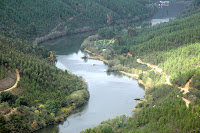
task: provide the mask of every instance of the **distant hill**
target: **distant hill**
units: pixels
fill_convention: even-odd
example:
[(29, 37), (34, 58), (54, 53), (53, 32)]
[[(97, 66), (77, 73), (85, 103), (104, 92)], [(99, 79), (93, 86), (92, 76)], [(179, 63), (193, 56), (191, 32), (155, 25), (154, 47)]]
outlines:
[[(0, 92), (0, 132), (4, 133), (15, 132), (31, 132), (39, 129), (51, 124), (54, 124), (63, 121), (70, 113), (73, 109), (77, 108), (86, 103), (89, 97), (87, 86), (82, 78), (70, 73), (69, 71), (63, 71), (57, 68), (54, 63), (56, 60), (55, 53), (49, 52), (46, 48), (29, 43), (39, 37), (41, 37), (53, 32), (69, 32), (82, 29), (85, 27), (96, 29), (103, 26), (112, 25), (119, 23), (125, 20), (131, 20), (135, 19), (140, 20), (153, 14), (153, 9), (152, 0), (108, 0), (110, 1), (102, 0), (28, 0), (0, 0), (0, 69), (1, 82), (7, 78), (10, 72), (19, 71), (18, 77), (20, 77), (20, 80), (17, 85), (13, 88), (11, 92)], [(8, 88), (10, 86), (6, 86), (4, 89)]]
[(28, 0), (11, 0), (13, 1), (0, 0), (0, 31), (5, 35), (11, 37), (18, 37), (29, 40), (33, 40), (37, 37), (43, 36), (51, 31), (64, 31), (62, 30), (72, 31), (76, 29), (85, 27), (89, 26), (93, 28), (97, 27), (101, 25), (113, 24), (120, 20), (127, 19), (132, 19), (136, 17), (141, 18), (152, 14), (152, 7), (149, 3), (153, 0), (118, 0), (83, 0), (40, 0), (36, 1)]

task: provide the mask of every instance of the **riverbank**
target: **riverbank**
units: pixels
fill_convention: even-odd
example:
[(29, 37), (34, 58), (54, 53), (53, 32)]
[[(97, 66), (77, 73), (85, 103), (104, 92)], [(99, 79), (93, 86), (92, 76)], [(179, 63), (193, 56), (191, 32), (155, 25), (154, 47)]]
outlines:
[(55, 125), (60, 124), (66, 121), (69, 116), (76, 110), (80, 108), (85, 105), (88, 101), (90, 96), (89, 95), (89, 91), (87, 90), (78, 90), (80, 91), (76, 91), (72, 93), (72, 94), (68, 96), (67, 101), (70, 105), (71, 106), (63, 107), (62, 107), (58, 113), (51, 122), (42, 127), (38, 128), (36, 128), (31, 132), (40, 133), (40, 130), (46, 128), (51, 125)]
[[(138, 83), (143, 85), (145, 87), (145, 91), (150, 88), (154, 88), (155, 86), (155, 82), (151, 80), (151, 78), (152, 77), (147, 75), (147, 72), (142, 71), (138, 73), (137, 68), (133, 68), (127, 67), (129, 68), (125, 69), (128, 70), (132, 69), (132, 73), (118, 69), (118, 65), (116, 65), (116, 62), (121, 62), (117, 59), (120, 57), (115, 57), (114, 55), (111, 60), (107, 60), (101, 55), (105, 55), (104, 52), (108, 49), (108, 45), (106, 49), (101, 46), (99, 48), (95, 48), (98, 47), (94, 41), (85, 39), (87, 40), (84, 41), (87, 42), (82, 45), (82, 48), (84, 48), (84, 51), (92, 55), (93, 56), (88, 57), (88, 59), (93, 59), (100, 60), (109, 65), (109, 64), (113, 64), (109, 66), (108, 71), (116, 71), (125, 75), (129, 77), (131, 77), (138, 80)], [(157, 84), (159, 85), (166, 84), (172, 86), (173, 86), (169, 79), (170, 77), (160, 68), (158, 66), (143, 62), (141, 59), (137, 58), (135, 63), (139, 63), (140, 64), (145, 65), (150, 68), (153, 73), (151, 74), (155, 75), (157, 74), (162, 75), (163, 78), (164, 76), (164, 81)], [(184, 92), (184, 95), (189, 92), (189, 84), (192, 80), (191, 78), (185, 86), (187, 87), (181, 88), (183, 87), (178, 87), (180, 90)], [(182, 100), (186, 103), (186, 107), (188, 108), (190, 103), (191, 103), (189, 100), (184, 97), (182, 97)], [(128, 59), (132, 58), (132, 55), (129, 53), (127, 53), (127, 57), (122, 56), (122, 58), (128, 58)], [(144, 79), (150, 79), (148, 82), (145, 82)], [(96, 50), (96, 52), (94, 51), (89, 50), (89, 49)], [(145, 74), (146, 74), (146, 78), (143, 78)], [(95, 43), (95, 45), (92, 45), (92, 43)], [(105, 50), (102, 50), (103, 48)], [(88, 37), (91, 38), (93, 37)], [(133, 69), (134, 69), (134, 73), (133, 70)], [(133, 109), (136, 110), (138, 109)]]
[[(108, 27), (111, 25), (105, 24), (103, 25), (99, 25), (94, 27), (86, 26), (82, 28), (75, 29), (72, 31), (70, 31), (67, 29), (60, 31), (55, 30), (57, 26), (54, 28), (53, 28), (51, 32), (47, 34), (42, 37), (40, 37), (36, 38), (33, 42), (33, 45), (36, 45), (46, 41), (54, 39), (68, 35), (78, 34), (88, 32), (95, 31), (102, 28)], [(145, 14), (140, 17), (136, 16), (137, 17), (121, 20), (115, 21), (117, 22), (113, 25), (111, 26), (123, 24), (134, 23), (142, 22), (149, 19), (150, 18), (154, 15), (156, 9), (155, 5), (152, 10), (152, 13), (150, 14)]]
[[(142, 86), (138, 85), (137, 81), (124, 75), (117, 73), (113, 72), (109, 73), (106, 72), (108, 66), (104, 63), (102, 61), (96, 60), (87, 59), (87, 58), (82, 59), (82, 57), (89, 57), (80, 50), (80, 46), (86, 38), (90, 35), (95, 34), (93, 33), (88, 35), (82, 34), (84, 37), (79, 36), (81, 35), (76, 35), (72, 37), (70, 36), (46, 42), (45, 45), (48, 45), (51, 50), (55, 49), (57, 56), (57, 61), (56, 66), (64, 71), (66, 69), (76, 75), (80, 76), (84, 78), (88, 85), (88, 89), (90, 93), (90, 98), (87, 104), (76, 111), (76, 113), (71, 114), (63, 124), (59, 124), (59, 128), (59, 132), (64, 132), (68, 131), (73, 133), (74, 132), (80, 132), (85, 129), (97, 125), (102, 121), (121, 115), (125, 114), (127, 116), (131, 116), (132, 112), (132, 109), (138, 102), (132, 99), (137, 98), (142, 98), (144, 95), (144, 90)], [(40, 133), (47, 132), (51, 132), (48, 130), (54, 127), (58, 127), (55, 125), (42, 129)], [(63, 43), (67, 41), (69, 43)], [(73, 48), (68, 48), (70, 46)], [(62, 41), (63, 45), (60, 42)]]
[[(145, 73), (147, 72), (143, 72), (143, 71), (138, 74), (139, 73), (130, 73), (123, 71), (116, 71), (114, 72), (118, 72), (126, 76), (131, 77), (137, 80), (139, 84), (143, 85), (146, 89), (147, 88), (150, 86), (147, 86), (140, 78), (139, 80), (139, 76), (141, 73)], [(103, 61), (106, 65), (107, 64), (109, 63), (109, 60), (104, 59), (102, 56), (98, 55), (95, 53), (91, 51), (86, 48), (85, 47), (84, 52), (85, 52), (94, 56), (89, 56), (88, 59), (91, 59)]]
[[(145, 98), (140, 100), (140, 101), (135, 107), (132, 111), (135, 112), (132, 117), (127, 117), (123, 118), (121, 117), (117, 117), (114, 119), (102, 122), (102, 123), (91, 130), (92, 131), (101, 131), (105, 128), (109, 127), (111, 131), (116, 131), (126, 132), (131, 130), (129, 129), (136, 130), (141, 130), (145, 132), (149, 131), (149, 129), (154, 130), (156, 126), (158, 131), (163, 131), (163, 129), (157, 126), (160, 125), (166, 126), (173, 118), (173, 121), (180, 121), (184, 123), (184, 120), (194, 118), (196, 117), (191, 112), (191, 102), (183, 95), (187, 92), (182, 93), (179, 88), (173, 85), (169, 80), (170, 77), (164, 73), (162, 69), (155, 65), (148, 63), (143, 62), (140, 58), (133, 59), (128, 53), (127, 56), (118, 56), (116, 55), (107, 61), (110, 67), (113, 67), (109, 70), (116, 70), (121, 73), (127, 76), (135, 78), (145, 86)], [(123, 67), (119, 66), (119, 60), (118, 62), (119, 57), (124, 60), (127, 59), (127, 61), (135, 61), (135, 63), (139, 63), (145, 65), (150, 68), (150, 70), (137, 73), (137, 70), (134, 74), (132, 68), (124, 69), (128, 71), (119, 71)], [(96, 50), (99, 48), (94, 48), (91, 42), (88, 48), (87, 46), (85, 52), (92, 54), (97, 59), (102, 60), (104, 54), (102, 48), (96, 52), (91, 50)], [(178, 115), (172, 111), (175, 110), (181, 114), (189, 114), (187, 118), (182, 115)], [(123, 127), (114, 127), (119, 121), (122, 122)], [(174, 130), (174, 128), (170, 127), (169, 131), (164, 132), (170, 132)], [(147, 128), (142, 128), (144, 124), (150, 126)], [(165, 119), (164, 125), (159, 119)], [(191, 78), (185, 86), (187, 87), (191, 80)], [(85, 133), (91, 133), (90, 131), (86, 130), (85, 129)], [(127, 123), (133, 126), (132, 127), (126, 126)], [(155, 117), (159, 115), (159, 118)], [(137, 67), (133, 70), (138, 69)], [(197, 125), (198, 122), (194, 123)], [(120, 69), (115, 69), (118, 67)], [(158, 123), (154, 125), (153, 123)], [(152, 128), (152, 123), (154, 126)], [(108, 50), (108, 46), (107, 48), (106, 50)], [(186, 131), (187, 129), (183, 129)]]
[[(143, 85), (145, 88), (145, 92), (147, 88), (152, 88), (155, 86), (149, 86), (146, 84), (140, 79), (139, 80), (139, 76), (141, 73), (140, 74), (132, 73), (128, 73), (124, 71), (116, 71), (118, 72), (129, 77), (131, 77), (137, 80), (139, 84)], [(141, 59), (137, 59), (137, 62), (141, 64), (147, 65), (150, 69), (151, 68), (154, 73), (160, 73), (166, 75), (163, 71), (162, 69), (155, 65), (151, 65), (153, 64), (143, 62)], [(94, 55), (94, 57), (88, 57), (88, 59), (93, 59), (102, 61), (107, 64), (108, 64), (109, 60), (105, 60), (102, 56), (99, 56), (95, 53), (94, 53), (87, 49), (84, 50), (84, 51), (90, 54)], [(192, 77), (186, 84), (184, 87), (185, 88), (179, 87), (176, 85), (181, 91), (184, 95), (188, 93), (189, 93), (189, 84), (192, 80)], [(182, 100), (186, 103), (186, 107), (189, 108), (189, 104), (192, 102), (190, 101), (184, 97), (182, 97)], [(169, 76), (165, 76), (166, 78), (166, 84), (171, 85), (169, 86), (173, 86), (171, 82), (169, 80)], [(134, 112), (140, 110), (142, 109), (140, 109), (134, 108), (133, 110)], [(146, 98), (144, 101), (143, 99), (139, 101), (143, 102), (147, 102)], [(142, 73), (144, 73), (143, 71)], [(149, 76), (148, 78), (150, 78)]]
[[(140, 85), (142, 85), (144, 88), (146, 93), (147, 90), (150, 86), (149, 86), (146, 84), (140, 79), (139, 80), (139, 76), (142, 72), (140, 74), (134, 73), (130, 73), (123, 71), (116, 71), (126, 76), (136, 79)], [(91, 51), (86, 48), (85, 47), (84, 52), (85, 52), (89, 54), (94, 55), (87, 58), (90, 59), (98, 60), (102, 61), (107, 64), (109, 63), (109, 60), (104, 59), (103, 57), (98, 55), (95, 53)], [(131, 110), (134, 112), (139, 112), (141, 109), (138, 105), (144, 102), (147, 102), (147, 99), (145, 99), (146, 95), (147, 94), (145, 94), (144, 98), (140, 98), (140, 102), (136, 105), (136, 107)], [(146, 73), (145, 71), (144, 73)]]

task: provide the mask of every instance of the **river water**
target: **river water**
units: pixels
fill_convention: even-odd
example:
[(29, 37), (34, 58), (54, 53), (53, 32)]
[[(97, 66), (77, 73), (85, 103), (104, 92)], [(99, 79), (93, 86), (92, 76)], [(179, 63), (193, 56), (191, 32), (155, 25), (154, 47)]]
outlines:
[(157, 13), (156, 13), (151, 21), (153, 26), (157, 24), (158, 24), (162, 23), (167, 22), (176, 18), (180, 13), (181, 12), (186, 8), (186, 6), (185, 2), (181, 2), (177, 3), (171, 3), (167, 6), (163, 5), (164, 6), (159, 6)]
[(132, 116), (132, 110), (138, 102), (133, 99), (138, 98), (143, 98), (145, 94), (144, 89), (140, 87), (137, 81), (118, 73), (106, 73), (107, 66), (102, 61), (94, 60), (84, 60), (80, 58), (84, 56), (84, 53), (80, 51), (80, 46), (84, 39), (88, 36), (94, 33), (87, 33), (65, 37), (43, 43), (51, 50), (56, 50), (57, 57), (57, 61), (56, 66), (64, 71), (66, 69), (79, 76), (82, 76), (88, 84), (88, 89), (90, 94), (90, 98), (87, 105), (76, 111), (68, 117), (66, 121), (62, 124), (54, 126), (50, 126), (39, 131), (41, 133), (49, 133), (54, 131), (62, 133), (77, 133), (81, 131), (99, 124), (103, 121), (111, 118), (115, 118), (116, 116), (123, 115)]
[[(79, 76), (82, 76), (88, 84), (88, 89), (90, 94), (90, 98), (87, 104), (81, 108), (74, 111), (67, 119), (64, 123), (57, 125), (52, 125), (38, 131), (35, 133), (77, 133), (81, 131), (99, 124), (103, 121), (114, 118), (119, 115), (123, 115), (132, 116), (132, 110), (138, 102), (133, 99), (144, 97), (145, 93), (143, 88), (139, 86), (138, 82), (135, 80), (118, 73), (106, 73), (107, 66), (102, 61), (94, 60), (84, 60), (80, 58), (84, 56), (84, 53), (80, 51), (80, 47), (83, 40), (94, 33), (90, 32), (91, 33), (86, 33), (68, 36), (45, 42), (46, 43), (42, 43), (51, 50), (56, 51), (58, 62), (57, 60), (56, 66), (64, 71), (66, 69)], [(171, 19), (176, 18), (177, 14), (185, 8), (185, 5), (181, 4), (172, 4), (168, 7), (161, 7), (155, 15), (152, 20), (152, 26), (161, 22), (167, 22)]]

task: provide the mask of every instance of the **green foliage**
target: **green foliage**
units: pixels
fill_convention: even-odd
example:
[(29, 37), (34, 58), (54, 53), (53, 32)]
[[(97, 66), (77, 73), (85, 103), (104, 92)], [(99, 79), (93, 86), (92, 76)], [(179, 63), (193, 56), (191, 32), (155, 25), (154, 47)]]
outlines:
[[(23, 54), (25, 53), (19, 51), (14, 48), (12, 49), (12, 45), (8, 46), (1, 43), (0, 44), (0, 49), (1, 47), (0, 56), (1, 61), (5, 62), (12, 68), (18, 68), (20, 72), (21, 79), (19, 83), (19, 88), (21, 89), (25, 89), (25, 91), (19, 96), (23, 96), (28, 102), (28, 103), (32, 105), (36, 103), (37, 100), (40, 103), (44, 103), (48, 100), (53, 99), (51, 100), (61, 101), (61, 99), (63, 99), (68, 95), (77, 90), (85, 89), (86, 88), (83, 82), (84, 81), (80, 81), (79, 77), (73, 75), (65, 72), (57, 68), (53, 65), (50, 63), (49, 58), (41, 58), (39, 53), (36, 57), (37, 52), (33, 52), (33, 54)], [(38, 50), (40, 51), (40, 47)], [(40, 58), (38, 58), (39, 55)]]
[(130, 28), (129, 26), (128, 30), (128, 34), (127, 32), (128, 37), (132, 37), (137, 36), (137, 33), (135, 28)]
[[(2, 35), (0, 35), (0, 68), (1, 79), (6, 78), (8, 70), (12, 70), (19, 69), (20, 81), (12, 93), (4, 92), (0, 94), (1, 105), (0, 107), (7, 110), (0, 110), (5, 114), (11, 113), (7, 117), (9, 121), (5, 121), (3, 117), (0, 116), (0, 132), (4, 133), (9, 131), (16, 132), (30, 132), (50, 124), (63, 120), (66, 115), (62, 114), (61, 107), (71, 107), (71, 110), (82, 105), (87, 102), (89, 95), (86, 84), (84, 83), (83, 79), (72, 74), (67, 71), (62, 71), (54, 66), (55, 58), (53, 63), (49, 60), (50, 53), (46, 48), (37, 46), (37, 44), (31, 45), (25, 40), (32, 41), (37, 37), (40, 37), (53, 32), (66, 31), (69, 33), (78, 32), (82, 29), (87, 29), (88, 26), (94, 29), (101, 27), (108, 26), (120, 23), (131, 21), (136, 18), (139, 20), (152, 15), (153, 11), (153, 6), (147, 6), (149, 0), (145, 0), (141, 1), (137, 0), (129, 0), (125, 2), (122, 0), (117, 1), (93, 0), (43, 0), (37, 1), (25, 0), (27, 1), (20, 0), (4, 1), (0, 0), (0, 30)], [(114, 37), (118, 28), (114, 27), (108, 27), (101, 32), (102, 36), (108, 38)], [(112, 128), (106, 127), (102, 131), (106, 133), (112, 131)], [(98, 42), (104, 47), (107, 47), (107, 41)], [(106, 50), (105, 57), (110, 58), (109, 54), (113, 51)], [(108, 43), (114, 43), (114, 41)], [(6, 63), (8, 65), (4, 67)], [(63, 115), (62, 118), (59, 116)], [(19, 38), (24, 40), (17, 39)]]
[[(149, 63), (158, 65), (167, 75), (171, 75), (171, 79), (170, 79), (172, 83), (180, 86), (184, 86), (193, 75), (195, 79), (191, 82), (191, 87), (199, 88), (199, 74), (198, 74), (200, 55), (199, 56), (200, 51), (199, 44), (200, 40), (199, 23), (200, 13), (198, 8), (194, 9), (190, 13), (186, 15), (181, 18), (162, 24), (146, 29), (137, 31), (138, 35), (137, 36), (129, 37), (127, 32), (127, 35), (119, 36), (116, 38), (118, 43), (112, 46), (113, 50), (117, 54), (125, 54), (129, 51), (133, 56), (137, 57), (142, 58), (142, 60)], [(130, 66), (133, 63), (129, 62), (125, 63), (125, 58), (119, 61), (121, 64)]]
[(89, 94), (87, 90), (80, 90), (78, 91), (77, 91), (68, 96), (66, 100), (67, 100), (67, 104), (68, 103), (71, 105), (78, 107), (82, 105), (87, 102), (88, 98), (89, 98)]
[(171, 79), (170, 79), (173, 84), (184, 87), (185, 85), (193, 75), (195, 72), (194, 70), (188, 70), (190, 71), (186, 71), (181, 73), (176, 73), (174, 77), (174, 75), (171, 76)]
[[(173, 87), (165, 85), (161, 86), (158, 86), (154, 88), (150, 94), (151, 96), (152, 94), (152, 100), (150, 100), (145, 104), (149, 104), (146, 107), (141, 109), (141, 111), (134, 114), (133, 117), (126, 118), (125, 120), (121, 119), (120, 123), (124, 126), (118, 126), (119, 124), (119, 117), (115, 118), (115, 119), (104, 122), (103, 122), (98, 126), (92, 129), (88, 132), (88, 130), (85, 131), (85, 133), (102, 133), (103, 129), (107, 128), (112, 129), (113, 129), (113, 133), (114, 132), (124, 133), (129, 132), (133, 133), (138, 132), (144, 133), (149, 132), (161, 132), (170, 133), (174, 131), (175, 130), (178, 132), (189, 132), (192, 130), (198, 130), (199, 125), (200, 123), (199, 118), (197, 114), (192, 112), (192, 108), (186, 108), (185, 104), (182, 100), (181, 97), (177, 97), (178, 92), (178, 88)], [(199, 112), (198, 107), (195, 107), (195, 111)]]
[(46, 110), (50, 113), (52, 113), (56, 114), (58, 111), (60, 107), (59, 108), (59, 104), (52, 100), (48, 100), (45, 104), (45, 106)]
[(7, 77), (8, 75), (8, 69), (7, 71), (6, 66), (5, 68), (3, 62), (0, 66), (0, 80)]
[(61, 103), (61, 107), (66, 107), (68, 104), (66, 100), (62, 100)]
[(138, 55), (143, 56), (150, 53), (158, 51), (158, 52), (163, 51), (168, 51), (176, 48), (182, 45), (186, 45), (192, 43), (198, 42), (200, 33), (198, 29), (199, 29), (199, 21), (200, 13), (195, 13), (188, 17), (186, 17), (179, 19), (171, 21), (168, 23), (161, 24), (153, 27), (151, 28), (145, 29), (143, 32), (142, 30), (138, 32), (138, 36), (133, 37), (128, 39), (126, 35), (125, 35), (121, 37), (121, 42), (123, 42), (122, 44), (117, 47), (116, 51), (119, 50), (123, 49), (123, 47), (125, 47), (130, 50), (131, 53), (140, 56)]
[(110, 1), (102, 0), (49, 0), (48, 1), (44, 0), (37, 1), (37, 2), (29, 0), (24, 1), (22, 0), (13, 0), (8, 2), (4, 0), (5, 1), (1, 1), (0, 8), (0, 25), (1, 33), (7, 36), (21, 38), (29, 40), (33, 40), (37, 37), (43, 36), (49, 32), (62, 31), (66, 30), (70, 33), (72, 31), (89, 26), (95, 29), (104, 25), (107, 25), (108, 18), (107, 17), (108, 13), (110, 16), (111, 25), (117, 23), (124, 19), (131, 19), (137, 16), (142, 19), (142, 17), (149, 16), (153, 13), (153, 6), (145, 6), (148, 4), (148, 0), (143, 0), (142, 2), (138, 0), (129, 0), (125, 2), (122, 0), (116, 2), (115, 0)]
[(103, 28), (99, 30), (98, 29), (98, 34), (104, 38), (110, 39), (111, 38), (115, 36), (116, 34), (116, 32), (114, 28), (112, 27), (106, 27), (104, 28)]
[(197, 69), (194, 75), (193, 74), (192, 83), (191, 81), (190, 86), (198, 89), (199, 91), (200, 89), (200, 78), (199, 80), (200, 74), (200, 68), (197, 68)]
[(113, 133), (113, 131), (111, 127), (109, 126), (107, 126), (102, 129), (102, 133)]
[[(13, 39), (5, 37), (0, 34), (0, 60), (1, 64), (7, 64), (7, 67), (11, 69), (18, 69), (20, 76), (20, 80), (16, 88), (11, 92), (2, 92), (0, 95), (0, 107), (2, 113), (7, 114), (11, 111), (14, 112), (8, 116), (9, 118), (6, 128), (2, 127), (2, 130), (6, 130), (7, 128), (14, 132), (29, 132), (46, 126), (55, 122), (61, 121), (65, 118), (58, 116), (63, 115), (64, 117), (68, 116), (60, 112), (61, 106), (70, 106), (65, 99), (65, 102), (60, 102), (72, 93), (79, 90), (85, 90), (87, 87), (82, 78), (57, 68), (49, 59), (50, 53), (46, 48), (37, 46), (33, 47), (26, 42), (18, 39)], [(87, 99), (84, 99), (84, 102), (76, 101), (74, 103), (80, 105), (86, 103)], [(45, 107), (38, 110), (40, 104), (45, 104)], [(9, 103), (9, 107), (5, 108), (6, 103)], [(17, 109), (17, 113), (13, 111)], [(87, 95), (90, 94), (86, 91)], [(32, 126), (32, 124), (35, 125), (37, 126)]]
[(144, 28), (148, 28), (152, 26), (152, 23), (150, 21), (146, 21), (142, 23), (141, 27)]
[(11, 132), (9, 128), (8, 128), (6, 124), (7, 124), (5, 119), (3, 115), (0, 115), (0, 133), (10, 133)]
[(4, 92), (0, 93), (0, 102), (8, 102), (10, 106), (14, 104), (18, 97), (18, 96), (13, 95), (11, 92)]
[[(200, 110), (198, 105), (200, 96), (199, 90), (200, 86), (200, 69), (199, 58), (200, 49), (199, 45), (200, 40), (199, 36), (200, 36), (199, 28), (200, 23), (199, 19), (200, 15), (200, 10), (196, 9), (185, 15), (182, 18), (175, 20), (146, 29), (139, 30), (137, 31), (138, 35), (130, 37), (128, 33), (124, 35), (116, 37), (117, 43), (111, 46), (110, 50), (114, 51), (112, 58), (120, 60), (119, 70), (126, 70), (126, 72), (130, 72), (130, 70), (135, 64), (134, 68), (138, 68), (136, 64), (136, 59), (140, 58), (145, 62), (157, 65), (162, 68), (164, 73), (156, 73), (152, 71), (144, 72), (138, 76), (145, 84), (147, 102), (141, 102), (135, 107), (142, 111), (135, 112), (132, 117), (129, 117), (127, 121), (123, 121), (119, 125), (118, 119), (109, 120), (100, 124), (92, 129), (85, 130), (86, 133), (101, 133), (103, 128), (112, 127), (113, 132), (122, 133), (126, 133), (128, 132), (133, 133), (137, 132), (141, 133), (154, 132), (162, 132), (166, 133), (177, 132), (199, 132), (199, 124), (200, 126), (199, 116)], [(184, 86), (192, 77), (192, 82), (190, 83), (190, 87), (194, 87), (198, 89), (192, 89), (187, 95), (183, 95), (175, 85)], [(170, 75), (174, 86), (166, 85), (166, 75)], [(185, 105), (185, 103), (182, 99), (182, 97), (187, 97), (191, 102), (188, 109)], [(126, 57), (128, 52), (132, 53), (133, 57)], [(113, 67), (113, 63), (109, 65)], [(148, 84), (152, 84), (149, 87)]]
[(16, 106), (22, 106), (20, 105), (27, 106), (28, 105), (27, 100), (26, 102), (25, 98), (21, 97), (17, 99), (15, 105)]

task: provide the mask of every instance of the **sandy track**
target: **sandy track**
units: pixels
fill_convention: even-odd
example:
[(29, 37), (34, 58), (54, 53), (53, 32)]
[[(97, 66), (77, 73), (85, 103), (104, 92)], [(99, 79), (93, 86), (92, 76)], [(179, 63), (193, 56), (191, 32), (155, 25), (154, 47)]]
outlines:
[(17, 79), (15, 83), (12, 87), (0, 92), (0, 93), (3, 92), (11, 91), (15, 88), (17, 87), (18, 83), (20, 80), (19, 70), (17, 68), (16, 71), (16, 75)]
[[(166, 85), (167, 84), (172, 86), (172, 83), (170, 81), (170, 76), (167, 75), (166, 74), (167, 73), (164, 73), (162, 69), (158, 67), (158, 66), (143, 62), (141, 59), (137, 59), (137, 62), (141, 64), (146, 65), (152, 69), (153, 69), (154, 72), (156, 72), (164, 74), (166, 75), (166, 81)], [(189, 85), (192, 80), (192, 77), (186, 84), (184, 87), (177, 87), (181, 90), (181, 92), (182, 90), (184, 95), (188, 93), (190, 88), (190, 86)], [(189, 105), (191, 102), (187, 99), (183, 97), (182, 96), (182, 100), (185, 101), (187, 109), (189, 106)]]

